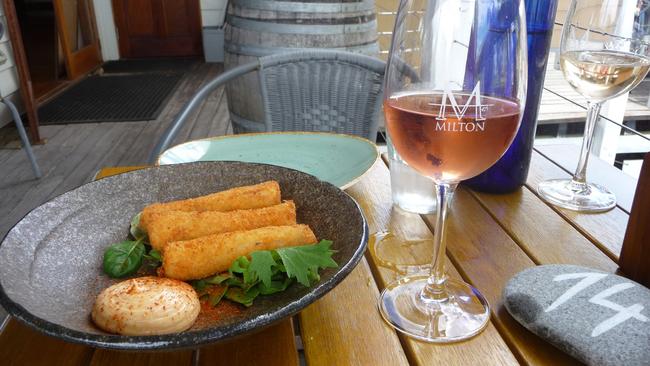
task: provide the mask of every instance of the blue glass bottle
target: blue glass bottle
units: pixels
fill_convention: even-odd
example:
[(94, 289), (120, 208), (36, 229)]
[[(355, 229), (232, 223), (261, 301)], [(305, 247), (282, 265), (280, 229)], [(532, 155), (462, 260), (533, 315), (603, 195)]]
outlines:
[(550, 44), (557, 6), (557, 0), (527, 0), (525, 4), (526, 11), (528, 50), (528, 84), (526, 105), (520, 129), (511, 146), (502, 158), (488, 170), (478, 176), (464, 182), (464, 184), (478, 191), (493, 193), (507, 193), (515, 191), (525, 183), (528, 172), (537, 124), (537, 117), (543, 86)]

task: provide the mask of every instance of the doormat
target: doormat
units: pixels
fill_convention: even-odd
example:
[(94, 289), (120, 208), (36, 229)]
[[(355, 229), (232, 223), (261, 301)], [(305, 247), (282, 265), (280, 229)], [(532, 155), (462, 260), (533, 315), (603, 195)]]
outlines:
[(173, 73), (149, 73), (105, 75), (96, 75), (88, 77), (64, 91), (39, 109), (39, 120), (41, 125), (56, 124), (133, 121), (155, 120), (178, 85), (184, 74), (179, 72)]
[(168, 58), (154, 59), (133, 59), (110, 61), (106, 62), (102, 67), (104, 74), (115, 74), (153, 72), (187, 72), (199, 60), (195, 58)]

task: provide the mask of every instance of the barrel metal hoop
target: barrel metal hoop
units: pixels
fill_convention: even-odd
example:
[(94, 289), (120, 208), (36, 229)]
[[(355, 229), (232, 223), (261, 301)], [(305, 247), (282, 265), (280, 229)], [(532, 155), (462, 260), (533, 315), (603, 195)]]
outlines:
[(297, 2), (279, 1), (257, 0), (237, 0), (232, 2), (233, 6), (241, 8), (275, 11), (294, 12), (317, 13), (357, 12), (355, 11), (375, 10), (374, 2), (370, 0), (364, 0), (359, 2), (341, 3), (309, 3)]
[(376, 19), (365, 23), (353, 24), (327, 25), (307, 25), (280, 23), (275, 23), (267, 21), (259, 21), (233, 16), (228, 17), (228, 23), (232, 26), (245, 29), (257, 31), (261, 33), (299, 34), (336, 34), (359, 33), (376, 31)]
[[(312, 50), (315, 48), (297, 48), (275, 47), (269, 47), (246, 44), (230, 43), (226, 43), (226, 51), (232, 54), (261, 57), (279, 53), (306, 51)], [(374, 40), (373, 42), (359, 45), (344, 47), (327, 47), (327, 49), (331, 49), (365, 54), (368, 55), (376, 55), (379, 51), (378, 43)]]

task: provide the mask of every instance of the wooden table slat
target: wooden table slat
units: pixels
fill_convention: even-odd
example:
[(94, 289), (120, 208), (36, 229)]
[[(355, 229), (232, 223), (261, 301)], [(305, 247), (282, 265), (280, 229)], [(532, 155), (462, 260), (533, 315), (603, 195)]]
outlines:
[[(489, 324), (487, 328), (478, 336), (467, 341), (442, 346), (420, 342), (404, 336), (400, 336), (410, 362), (416, 365), (430, 365), (433, 359), (437, 364), (462, 365), (514, 365), (519, 363), (493, 325)], [(405, 214), (399, 220), (393, 212), (391, 198), (389, 173), (387, 168), (380, 160), (364, 177), (361, 181), (351, 187), (347, 191), (361, 206), (369, 223), (370, 233), (387, 230), (402, 237), (406, 237), (410, 235), (414, 237), (433, 236), (419, 215)], [(381, 260), (368, 253), (367, 257), (380, 287), (396, 279), (398, 275), (393, 269), (381, 266)], [(402, 250), (398, 252), (402, 257), (394, 260), (404, 260), (411, 263), (423, 260), (418, 257), (413, 258), (408, 250)], [(451, 262), (448, 262), (448, 273), (452, 276), (459, 276)]]
[[(545, 364), (556, 365), (574, 365), (577, 361), (563, 352), (558, 352), (553, 346), (531, 333), (510, 316), (503, 304), (502, 293), (507, 281), (521, 271), (536, 265), (481, 206), (468, 190), (460, 189), (456, 194), (450, 214), (448, 228), (448, 254), (458, 270), (487, 298), (492, 308), (492, 321), (518, 358), (521, 363), (529, 365)], [(429, 214), (426, 219), (430, 227), (435, 227), (435, 217)]]
[(384, 322), (378, 314), (377, 301), (379, 293), (366, 260), (362, 260), (353, 272), (340, 284), (325, 296), (302, 311), (299, 316), (305, 354), (308, 365), (407, 365), (408, 361), (395, 331)]
[(481, 193), (474, 194), (483, 206), (533, 260), (536, 264), (577, 264), (599, 269), (610, 272), (615, 272), (618, 266), (578, 231), (528, 189), (524, 188), (511, 194), (505, 195), (497, 195)]
[(83, 366), (88, 365), (93, 353), (93, 349), (79, 344), (71, 343), (45, 335), (12, 318), (8, 322), (5, 328), (0, 335), (0, 364), (7, 366), (22, 366), (26, 365), (35, 366)]
[(234, 365), (245, 366), (263, 365), (268, 366), (298, 366), (298, 357), (291, 318), (288, 318), (261, 331), (225, 342), (205, 347), (199, 349), (198, 366), (230, 366)]
[(163, 366), (167, 365), (172, 366), (192, 366), (192, 361), (193, 351), (191, 350), (164, 352), (142, 351), (121, 351), (101, 349), (97, 349), (94, 353), (89, 366), (112, 366), (116, 365), (125, 366)]
[[(257, 365), (263, 360), (264, 364), (270, 366), (297, 366), (298, 360), (291, 319), (287, 319), (277, 324), (271, 326), (256, 333), (213, 345), (205, 346), (198, 350), (198, 366), (227, 366), (234, 365), (249, 366)], [(192, 365), (193, 350), (151, 352), (133, 351), (121, 351), (98, 349), (94, 354), (90, 366), (130, 365), (173, 366)]]
[(120, 167), (108, 167), (100, 169), (97, 173), (94, 178), (96, 180), (110, 176), (120, 174), (145, 168), (149, 166), (122, 166)]
[[(552, 206), (551, 207), (575, 227), (584, 235), (597, 245), (603, 252), (615, 261), (617, 261), (620, 253), (629, 217), (628, 213), (617, 207), (607, 212), (595, 214), (583, 213)], [(537, 152), (533, 150), (531, 164), (526, 185), (532, 192), (536, 192), (537, 186), (540, 182), (548, 179), (567, 178), (571, 175)]]

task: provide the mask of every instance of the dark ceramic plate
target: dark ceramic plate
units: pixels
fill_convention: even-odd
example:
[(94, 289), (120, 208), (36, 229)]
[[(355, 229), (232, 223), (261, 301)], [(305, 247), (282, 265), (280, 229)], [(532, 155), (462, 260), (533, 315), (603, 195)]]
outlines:
[[(162, 349), (188, 347), (219, 341), (263, 327), (296, 313), (331, 290), (351, 271), (361, 258), (367, 243), (367, 224), (356, 202), (338, 188), (304, 173), (276, 166), (235, 162), (202, 162), (156, 167), (111, 177), (87, 184), (60, 196), (30, 212), (9, 232), (0, 246), (0, 302), (10, 314), (49, 335), (98, 347), (120, 349)], [(321, 281), (309, 288), (295, 284), (282, 293), (257, 298), (252, 307), (229, 313), (218, 320), (198, 322), (187, 332), (157, 336), (121, 336), (105, 333), (93, 325), (89, 315), (96, 295), (103, 289), (116, 282), (102, 273), (101, 266), (103, 251), (109, 245), (127, 238), (130, 219), (148, 203), (193, 197), (238, 186), (258, 183), (271, 179), (277, 180), (280, 184), (283, 199), (293, 199), (298, 207), (298, 222), (309, 224), (319, 239), (332, 239), (338, 268), (321, 271)]]

